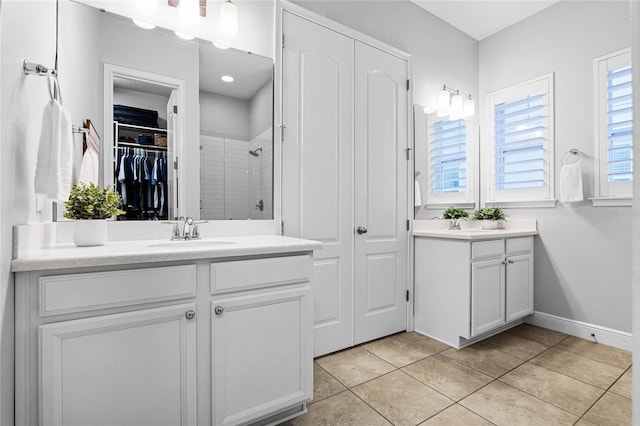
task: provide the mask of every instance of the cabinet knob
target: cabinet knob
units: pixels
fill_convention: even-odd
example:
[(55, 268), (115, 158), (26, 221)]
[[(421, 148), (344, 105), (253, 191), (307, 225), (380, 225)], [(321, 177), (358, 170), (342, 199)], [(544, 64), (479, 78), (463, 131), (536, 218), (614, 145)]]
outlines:
[(509, 259), (508, 262), (509, 264), (513, 264), (515, 262), (513, 260)]
[(194, 310), (190, 310), (185, 313), (185, 317), (189, 320), (194, 319), (196, 314)]
[(356, 230), (357, 233), (360, 234), (365, 234), (369, 231), (368, 230), (367, 228), (363, 226), (359, 226)]
[(217, 306), (214, 308), (214, 312), (216, 315), (220, 315), (223, 314), (224, 310), (225, 309), (221, 306)]

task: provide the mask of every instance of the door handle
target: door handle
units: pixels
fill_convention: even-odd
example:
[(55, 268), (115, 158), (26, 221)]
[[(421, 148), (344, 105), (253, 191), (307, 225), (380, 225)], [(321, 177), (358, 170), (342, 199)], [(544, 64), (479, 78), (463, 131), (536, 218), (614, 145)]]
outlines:
[(364, 234), (365, 234), (369, 231), (368, 230), (367, 228), (363, 226), (359, 226), (356, 230), (357, 233), (361, 235)]

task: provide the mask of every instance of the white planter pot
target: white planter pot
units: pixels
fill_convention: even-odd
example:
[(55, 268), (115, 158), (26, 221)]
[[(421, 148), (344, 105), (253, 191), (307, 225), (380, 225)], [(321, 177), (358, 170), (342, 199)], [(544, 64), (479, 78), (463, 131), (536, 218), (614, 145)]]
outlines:
[(498, 225), (499, 221), (489, 220), (481, 220), (480, 223), (482, 229), (487, 230), (494, 230), (498, 228)]
[(105, 219), (94, 219), (90, 220), (75, 220), (74, 229), (74, 242), (76, 246), (97, 246), (105, 244), (107, 237), (107, 223)]

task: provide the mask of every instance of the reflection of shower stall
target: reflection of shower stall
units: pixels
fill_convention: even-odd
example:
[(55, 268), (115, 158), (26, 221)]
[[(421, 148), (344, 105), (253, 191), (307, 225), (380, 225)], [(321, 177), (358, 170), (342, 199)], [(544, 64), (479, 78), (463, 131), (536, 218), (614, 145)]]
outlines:
[(200, 138), (200, 200), (201, 218), (214, 220), (233, 219), (272, 219), (271, 172), (271, 140), (255, 139), (248, 142), (239, 138), (228, 136), (218, 136), (202, 134)]

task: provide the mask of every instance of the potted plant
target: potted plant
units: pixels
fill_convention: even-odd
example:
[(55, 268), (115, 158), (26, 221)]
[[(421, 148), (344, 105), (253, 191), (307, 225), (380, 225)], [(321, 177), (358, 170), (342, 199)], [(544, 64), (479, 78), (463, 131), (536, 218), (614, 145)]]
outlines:
[(74, 241), (77, 246), (89, 246), (102, 245), (106, 242), (107, 232), (106, 218), (125, 213), (120, 208), (122, 204), (121, 196), (109, 188), (102, 188), (92, 183), (88, 185), (74, 185), (68, 199), (64, 204), (66, 210), (64, 214), (64, 218), (75, 219), (74, 232)]
[(462, 208), (456, 208), (451, 206), (446, 210), (444, 211), (443, 215), (443, 219), (447, 219), (449, 222), (449, 230), (460, 230), (460, 221), (468, 218), (469, 214)]
[(504, 212), (501, 208), (497, 207), (490, 208), (486, 207), (478, 210), (474, 213), (473, 220), (481, 221), (481, 225), (482, 229), (497, 229), (500, 221), (503, 221), (507, 218)]

